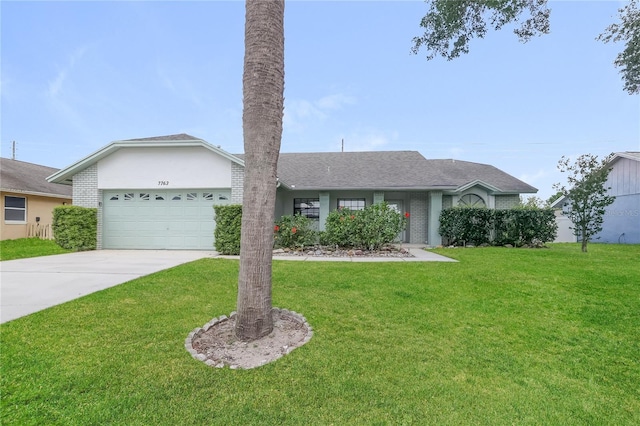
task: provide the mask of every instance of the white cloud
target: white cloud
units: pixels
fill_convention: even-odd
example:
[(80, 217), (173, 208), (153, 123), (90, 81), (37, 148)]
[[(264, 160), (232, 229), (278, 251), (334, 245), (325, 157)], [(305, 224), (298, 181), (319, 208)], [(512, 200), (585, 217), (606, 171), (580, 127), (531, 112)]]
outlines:
[(330, 118), (332, 112), (340, 110), (345, 106), (356, 104), (356, 98), (343, 94), (338, 93), (325, 96), (317, 100), (313, 101), (302, 99), (285, 100), (284, 119), (283, 117), (284, 127), (287, 131), (300, 132), (306, 130), (308, 126), (322, 122)]
[(323, 110), (336, 110), (341, 109), (345, 105), (352, 105), (356, 103), (356, 99), (354, 97), (342, 94), (333, 94), (324, 97), (320, 99), (316, 103), (319, 108)]
[(459, 147), (453, 147), (449, 149), (448, 152), (452, 158), (456, 159), (454, 158), (461, 156), (465, 151), (465, 150)]
[(67, 79), (69, 74), (73, 69), (78, 61), (86, 54), (88, 47), (86, 46), (80, 46), (70, 54), (66, 65), (61, 69), (58, 72), (53, 80), (49, 82), (47, 93), (49, 97), (54, 98), (61, 94), (64, 84)]
[(528, 183), (532, 184), (541, 180), (545, 178), (550, 175), (551, 172), (547, 170), (541, 169), (532, 174), (529, 174), (525, 173), (518, 177), (521, 180)]
[(389, 133), (376, 129), (370, 128), (353, 132), (339, 138), (344, 140), (344, 150), (348, 152), (359, 151), (378, 151), (388, 149), (393, 149), (392, 144), (398, 140), (398, 133), (394, 131)]
[(184, 71), (180, 71), (172, 75), (171, 71), (159, 66), (156, 71), (161, 85), (175, 96), (179, 98), (187, 101), (199, 107), (204, 107), (206, 103), (202, 99), (198, 90), (196, 90), (191, 82), (187, 78), (181, 77), (175, 77), (175, 74), (183, 73), (184, 76)]

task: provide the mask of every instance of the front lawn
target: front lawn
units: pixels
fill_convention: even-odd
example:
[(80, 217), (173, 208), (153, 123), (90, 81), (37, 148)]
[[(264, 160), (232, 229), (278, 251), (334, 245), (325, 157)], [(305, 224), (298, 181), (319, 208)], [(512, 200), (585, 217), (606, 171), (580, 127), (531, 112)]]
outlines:
[(20, 238), (22, 239), (6, 240), (0, 241), (0, 261), (43, 256), (66, 253), (71, 251), (64, 249), (58, 245), (52, 240), (45, 240), (37, 238)]
[(183, 347), (186, 334), (212, 318), (235, 310), (238, 261), (208, 258), (149, 276), (1, 325), (2, 425), (50, 425), (121, 424), (125, 425), (278, 424), (492, 424), (640, 424), (640, 246), (589, 245), (589, 253), (581, 253), (578, 244), (557, 244), (546, 250), (500, 248), (442, 249), (436, 252), (459, 259), (459, 263), (412, 263), (274, 262), (274, 305), (302, 313), (314, 328), (313, 340), (274, 363), (252, 370), (213, 369), (193, 359)]

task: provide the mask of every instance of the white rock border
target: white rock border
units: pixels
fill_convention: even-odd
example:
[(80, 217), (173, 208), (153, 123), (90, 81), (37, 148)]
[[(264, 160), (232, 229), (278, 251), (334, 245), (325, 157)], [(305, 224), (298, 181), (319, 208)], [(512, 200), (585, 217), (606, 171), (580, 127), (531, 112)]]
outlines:
[[(185, 340), (185, 348), (191, 355), (195, 359), (204, 363), (209, 366), (217, 368), (223, 368), (227, 365), (223, 362), (216, 363), (215, 360), (207, 359), (206, 355), (197, 352), (192, 345), (193, 339), (199, 337), (199, 334), (207, 331), (216, 324), (228, 321), (230, 319), (235, 319), (237, 312), (233, 311), (228, 315), (222, 315), (211, 320), (201, 327), (198, 327), (189, 333)], [(307, 334), (300, 344), (296, 346), (287, 348), (285, 356), (297, 348), (309, 342), (313, 335), (313, 329), (304, 316), (296, 312), (276, 307), (272, 307), (272, 313), (278, 313), (292, 316), (302, 323), (307, 330)], [(236, 365), (228, 365), (229, 369), (237, 369), (241, 367)]]

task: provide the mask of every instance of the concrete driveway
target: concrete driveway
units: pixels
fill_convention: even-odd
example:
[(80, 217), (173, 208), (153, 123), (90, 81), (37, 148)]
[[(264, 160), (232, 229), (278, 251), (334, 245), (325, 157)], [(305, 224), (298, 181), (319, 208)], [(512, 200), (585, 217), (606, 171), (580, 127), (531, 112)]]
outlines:
[(156, 272), (205, 257), (214, 257), (217, 253), (213, 251), (126, 250), (99, 250), (0, 262), (0, 324), (83, 296), (107, 288)]

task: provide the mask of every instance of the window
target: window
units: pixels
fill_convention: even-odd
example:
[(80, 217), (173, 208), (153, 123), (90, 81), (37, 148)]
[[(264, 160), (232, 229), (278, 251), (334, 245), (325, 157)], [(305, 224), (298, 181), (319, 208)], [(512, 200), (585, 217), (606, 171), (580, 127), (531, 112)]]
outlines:
[(459, 206), (464, 207), (475, 207), (480, 208), (486, 206), (483, 199), (477, 195), (473, 194), (468, 194), (461, 197), (458, 203)]
[(337, 208), (339, 209), (360, 210), (364, 210), (365, 206), (365, 198), (359, 198), (357, 199), (338, 199), (338, 203)]
[(116, 195), (111, 196), (109, 200), (111, 201), (115, 201), (119, 200), (119, 194), (114, 194)]
[(188, 201), (192, 201), (197, 200), (197, 193), (187, 193), (186, 196), (186, 200)]
[(294, 215), (299, 214), (308, 218), (315, 219), (319, 219), (319, 210), (320, 206), (319, 199), (309, 198), (295, 198), (294, 201)]
[(160, 194), (156, 194), (155, 196), (155, 200), (158, 201), (163, 201), (165, 200), (164, 195)]
[(145, 201), (149, 201), (150, 199), (150, 194), (148, 193), (140, 193), (139, 195), (141, 200)]
[(175, 194), (177, 195), (173, 195), (171, 199), (173, 201), (181, 201), (182, 199), (182, 198), (181, 194)]
[(134, 193), (125, 193), (124, 196), (124, 200), (126, 201), (130, 201), (134, 200)]
[(202, 196), (204, 200), (211, 201), (213, 201), (213, 195), (212, 193), (205, 192)]
[(5, 222), (26, 222), (26, 198), (22, 197), (5, 196), (5, 207), (4, 212)]

